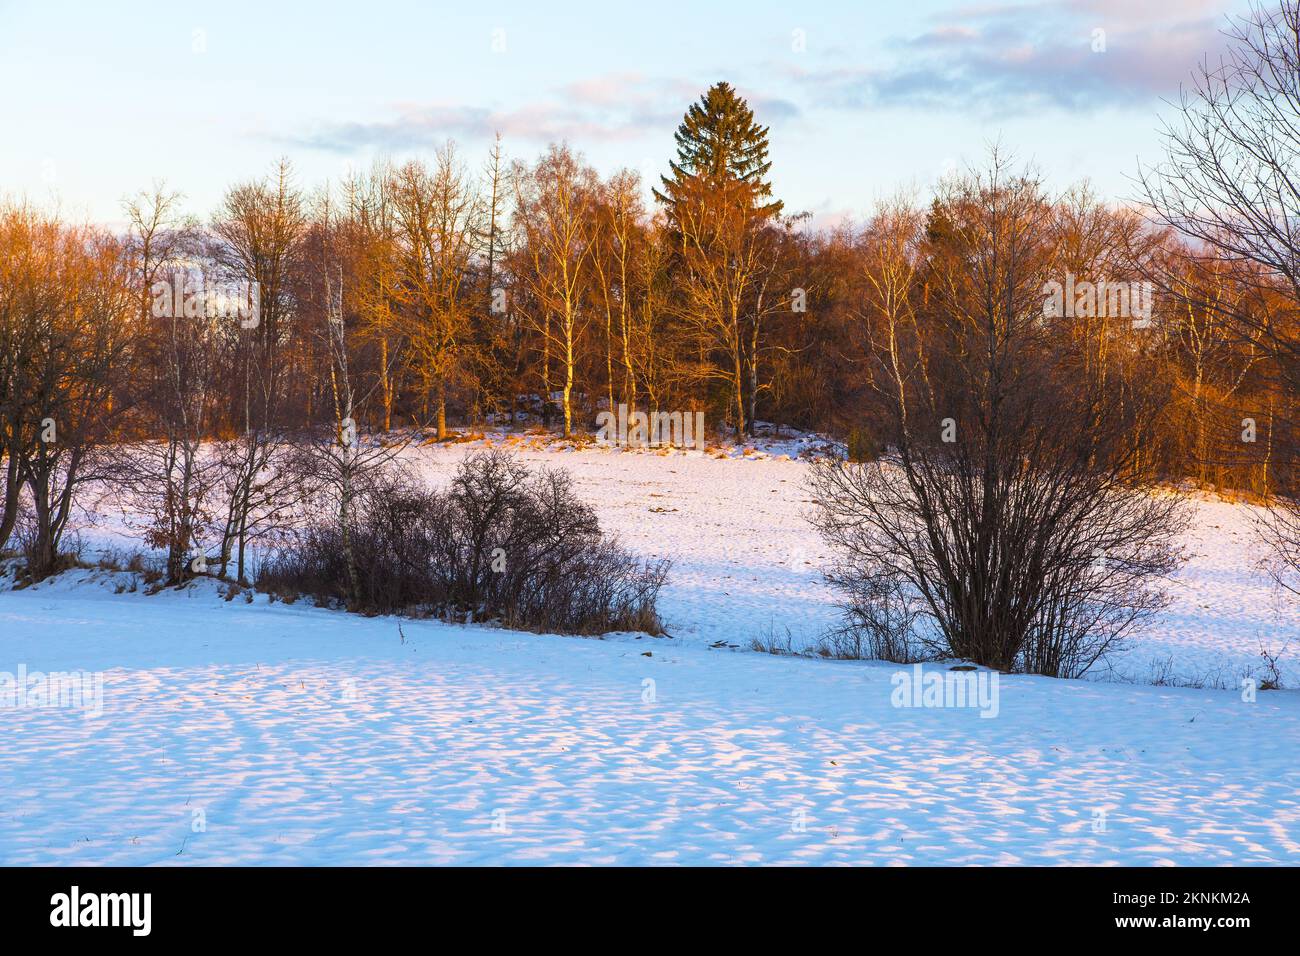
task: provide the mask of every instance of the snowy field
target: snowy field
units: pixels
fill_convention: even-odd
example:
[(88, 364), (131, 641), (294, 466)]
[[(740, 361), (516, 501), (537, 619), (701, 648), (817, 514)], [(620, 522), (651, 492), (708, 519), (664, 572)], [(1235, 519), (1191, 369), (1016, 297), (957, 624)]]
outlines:
[[(1300, 864), (1300, 692), (1290, 688), (1242, 701), (1240, 676), (1262, 673), (1260, 649), (1281, 652), (1284, 686), (1300, 686), (1300, 602), (1280, 597), (1257, 569), (1249, 506), (1199, 500), (1170, 610), (1096, 681), (999, 676), (995, 714), (972, 707), (896, 707), (895, 665), (768, 656), (746, 650), (754, 637), (786, 636), (799, 648), (837, 620), (818, 568), (826, 553), (804, 519), (803, 471), (794, 443), (751, 455), (574, 450), (522, 440), (514, 445), (526, 462), (567, 468), (604, 523), (635, 551), (675, 561), (661, 605), (671, 637), (580, 639), (411, 621), (361, 617), (296, 605), (222, 600), (212, 583), (153, 596), (116, 592), (124, 574), (79, 571), (38, 587), (0, 593), (0, 670), (103, 672), (102, 712), (32, 707), (0, 709), (0, 864), (551, 864), (889, 863), (893, 864)], [(430, 479), (443, 480), (474, 444), (413, 452)], [(118, 517), (108, 514), (82, 532), (89, 545), (126, 547)], [(1149, 686), (1153, 676), (1204, 687)]]

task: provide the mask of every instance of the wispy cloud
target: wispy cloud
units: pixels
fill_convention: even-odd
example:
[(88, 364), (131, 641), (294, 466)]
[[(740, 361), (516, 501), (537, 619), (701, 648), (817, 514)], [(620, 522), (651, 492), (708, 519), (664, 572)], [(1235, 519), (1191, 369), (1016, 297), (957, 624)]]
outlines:
[(927, 17), (913, 32), (882, 38), (870, 66), (859, 66), (843, 48), (831, 47), (805, 67), (791, 61), (738, 63), (724, 74), (673, 79), (636, 72), (609, 73), (538, 90), (511, 103), (438, 102), (392, 103), (378, 118), (329, 119), (272, 138), (283, 144), (348, 155), (369, 151), (397, 153), (433, 148), (449, 138), (473, 142), (500, 132), (515, 142), (539, 144), (558, 141), (596, 145), (668, 137), (686, 108), (712, 82), (725, 77), (737, 85), (763, 122), (778, 125), (805, 119), (810, 111), (859, 111), (878, 108), (905, 108), (955, 112), (997, 119), (1061, 110), (1081, 113), (1117, 107), (1146, 107), (1162, 96), (1173, 96), (1200, 58), (1224, 46), (1222, 0), (1032, 0), (961, 5)]
[[(633, 140), (649, 135), (667, 136), (679, 121), (687, 105), (699, 96), (705, 86), (686, 81), (650, 78), (632, 72), (602, 76), (564, 85), (543, 98), (506, 109), (452, 103), (394, 104), (390, 115), (381, 119), (318, 123), (305, 130), (275, 137), (286, 144), (347, 154), (369, 149), (392, 153), (434, 147), (449, 138), (472, 140), (490, 137), (498, 131), (512, 139), (542, 143), (566, 140), (578, 143), (595, 143)], [(767, 119), (792, 117), (799, 109), (786, 99), (758, 96), (754, 102)]]
[(1157, 97), (1174, 93), (1204, 53), (1221, 48), (1224, 17), (1207, 3), (1166, 0), (1138, 3), (1129, 0), (1056, 0), (1049, 2), (962, 7), (935, 18), (931, 27), (913, 35), (894, 38), (887, 46), (893, 61), (866, 69), (848, 66), (792, 71), (793, 78), (811, 100), (824, 107), (850, 109), (899, 106), (978, 111), (993, 115), (1025, 114), (1052, 108), (1076, 111), (1145, 104)]

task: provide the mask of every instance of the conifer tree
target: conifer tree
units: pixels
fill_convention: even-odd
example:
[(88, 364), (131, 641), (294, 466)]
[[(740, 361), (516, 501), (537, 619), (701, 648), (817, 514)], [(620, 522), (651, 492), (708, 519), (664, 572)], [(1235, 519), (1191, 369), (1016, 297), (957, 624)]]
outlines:
[(694, 192), (698, 187), (726, 189), (743, 185), (753, 212), (762, 220), (780, 213), (783, 203), (771, 200), (772, 188), (766, 178), (771, 166), (768, 156), (768, 127), (758, 125), (752, 110), (727, 82), (717, 82), (688, 110), (675, 134), (678, 160), (670, 163), (671, 175), (661, 177), (664, 190), (654, 190), (655, 198), (663, 204), (670, 218), (674, 220), (677, 207), (687, 192)]

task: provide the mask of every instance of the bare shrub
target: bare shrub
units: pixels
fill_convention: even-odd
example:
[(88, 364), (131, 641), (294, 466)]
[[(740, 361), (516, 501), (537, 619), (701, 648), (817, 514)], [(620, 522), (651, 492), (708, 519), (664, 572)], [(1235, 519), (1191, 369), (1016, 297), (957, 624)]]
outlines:
[[(368, 613), (422, 610), (426, 612), (444, 605), (448, 597), (433, 573), (432, 556), (446, 523), (439, 517), (436, 496), (409, 481), (405, 476), (383, 476), (357, 494), (346, 546), (344, 530), (336, 516), (307, 526), (288, 544), (268, 555), (258, 574), (257, 588), (284, 597), (296, 593), (308, 594), (323, 604), (333, 604)], [(350, 547), (354, 566), (349, 570), (346, 554)], [(347, 582), (355, 574), (355, 594)]]
[(813, 489), (821, 508), (814, 520), (842, 561), (827, 577), (842, 592), (846, 623), (834, 637), (842, 654), (906, 663), (941, 657), (962, 658), (998, 668), (1066, 677), (1081, 676), (1166, 603), (1158, 580), (1178, 565), (1171, 538), (1179, 526), (1175, 500), (1126, 485), (1117, 475), (1072, 476), (1054, 469), (1006, 480), (983, 497), (973, 474), (911, 473), (896, 461), (861, 464), (825, 461), (814, 466)]
[(861, 573), (861, 569), (846, 561), (827, 573), (827, 580), (846, 596), (841, 605), (845, 615), (845, 624), (820, 638), (818, 650), (821, 656), (839, 659), (874, 659), (907, 664), (936, 659), (947, 655), (939, 643), (919, 628), (924, 615), (920, 600), (897, 576), (877, 573)]
[(356, 598), (349, 599), (343, 528), (333, 519), (307, 527), (292, 546), (279, 550), (264, 563), (257, 582), (260, 590), (282, 593), (295, 591), (361, 612), (432, 614), (465, 621), (495, 620), (508, 627), (576, 634), (597, 634), (620, 630), (663, 632), (655, 604), (668, 569), (668, 562), (642, 562), (601, 531), (593, 510), (574, 494), (567, 473), (545, 470), (533, 473), (503, 451), (486, 451), (465, 459), (447, 491), (432, 491), (400, 470), (392, 469), (357, 493), (352, 527), (348, 530), (356, 577)]
[(120, 445), (112, 449), (111, 494), (122, 507), (125, 523), (141, 532), (145, 545), (164, 552), (166, 577), (169, 583), (178, 584), (190, 576), (189, 563), (196, 553), (202, 553), (202, 544), (212, 523), (211, 500), (219, 476), (211, 456), (205, 455), (200, 438), (171, 432), (162, 440)]
[(23, 560), (23, 566), (18, 575), (19, 579), (28, 583), (34, 583), (69, 570), (86, 566), (84, 559), (85, 545), (79, 533), (75, 532), (61, 536), (59, 545), (53, 553), (45, 553), (40, 526), (30, 507), (19, 510), (12, 537), (18, 545), (18, 553)]

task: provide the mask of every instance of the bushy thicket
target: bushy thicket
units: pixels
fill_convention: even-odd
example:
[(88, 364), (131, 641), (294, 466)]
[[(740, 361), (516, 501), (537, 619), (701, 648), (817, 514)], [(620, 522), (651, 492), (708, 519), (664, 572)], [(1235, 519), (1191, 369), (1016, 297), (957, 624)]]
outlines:
[(392, 471), (372, 481), (357, 495), (347, 532), (338, 518), (315, 522), (266, 561), (258, 577), (258, 588), (275, 593), (308, 595), (325, 604), (341, 605), (365, 613), (406, 613), (469, 621), (493, 620), (512, 628), (587, 635), (626, 630), (663, 633), (655, 602), (668, 570), (668, 561), (642, 562), (601, 531), (594, 510), (574, 494), (568, 473), (545, 469), (533, 473), (507, 453), (493, 450), (476, 454), (463, 461), (447, 490), (433, 490), (405, 472)]

